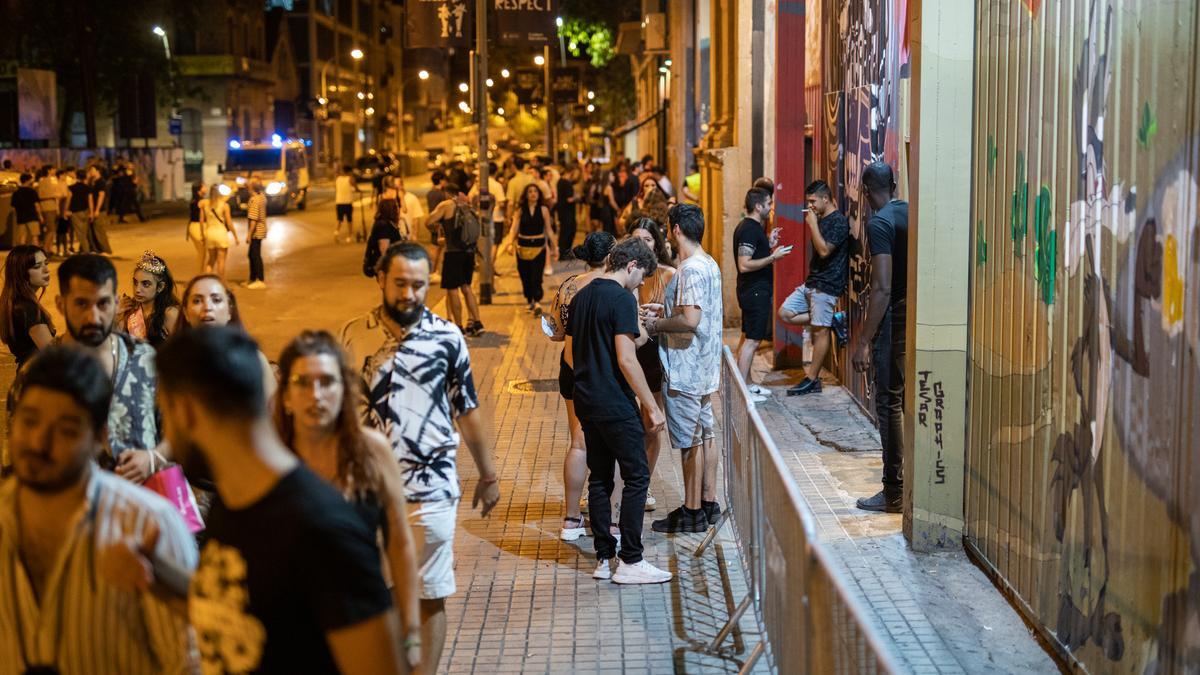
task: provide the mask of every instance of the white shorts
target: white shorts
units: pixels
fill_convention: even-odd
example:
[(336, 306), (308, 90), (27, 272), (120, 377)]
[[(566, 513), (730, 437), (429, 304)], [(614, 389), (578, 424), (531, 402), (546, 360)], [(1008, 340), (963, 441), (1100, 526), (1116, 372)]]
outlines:
[(715, 437), (714, 429), (715, 425), (711, 394), (699, 396), (670, 389), (664, 385), (663, 392), (666, 422), (672, 447), (679, 450), (695, 447)]
[(420, 598), (427, 600), (446, 598), (456, 592), (454, 569), (453, 544), (455, 535), (457, 510), (460, 499), (426, 502), (409, 502), (408, 507), (408, 516), (417, 551), (421, 579)]

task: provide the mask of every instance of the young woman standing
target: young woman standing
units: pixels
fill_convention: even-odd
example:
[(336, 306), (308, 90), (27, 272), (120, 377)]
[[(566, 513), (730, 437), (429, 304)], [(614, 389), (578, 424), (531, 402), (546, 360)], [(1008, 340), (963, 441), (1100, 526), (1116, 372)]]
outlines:
[(132, 336), (146, 341), (156, 348), (160, 347), (178, 323), (180, 313), (179, 302), (175, 295), (175, 282), (164, 260), (147, 250), (136, 264), (133, 276), (134, 296), (122, 295), (117, 316), (117, 325), (125, 332)]
[(515, 246), (517, 259), (516, 263), (528, 309), (536, 315), (542, 315), (540, 302), (543, 297), (543, 273), (548, 249), (557, 248), (554, 232), (550, 226), (551, 219), (549, 207), (545, 205), (542, 192), (538, 184), (532, 183), (523, 191), (510, 224), (509, 233), (499, 253), (504, 254)]
[(0, 338), (7, 346), (16, 359), (18, 370), (34, 353), (52, 343), (56, 333), (49, 314), (40, 304), (40, 298), (52, 281), (45, 251), (38, 246), (21, 245), (13, 248), (5, 261), (3, 289), (0, 293)]
[(213, 272), (210, 266), (206, 264), (207, 248), (205, 233), (206, 213), (209, 207), (208, 188), (202, 182), (196, 181), (192, 186), (192, 198), (189, 204), (189, 221), (186, 231), (186, 239), (192, 243), (196, 250), (197, 255), (198, 267), (202, 274), (208, 274)]
[[(186, 287), (182, 295), (182, 308), (174, 332), (182, 332), (202, 326), (222, 326), (231, 325), (245, 328), (237, 308), (236, 298), (232, 292), (218, 276), (210, 274), (193, 278)], [(273, 367), (260, 350), (259, 355), (264, 373), (264, 387), (268, 402), (272, 399), (278, 386)]]
[(226, 263), (231, 235), (235, 246), (240, 243), (233, 222), (230, 208), (225, 195), (221, 194), (219, 187), (214, 185), (209, 191), (209, 204), (204, 214), (205, 220), (204, 232), (206, 251), (205, 269), (209, 270), (223, 281), (226, 277)]
[(388, 579), (403, 626), (405, 654), (411, 669), (421, 664), (419, 640), (420, 620), (416, 546), (408, 522), (403, 475), (384, 436), (360, 424), (353, 384), (361, 381), (329, 332), (304, 330), (284, 350), (279, 360), (282, 388), (275, 405), (275, 422), (283, 442), (316, 474), (339, 490), (379, 541)]

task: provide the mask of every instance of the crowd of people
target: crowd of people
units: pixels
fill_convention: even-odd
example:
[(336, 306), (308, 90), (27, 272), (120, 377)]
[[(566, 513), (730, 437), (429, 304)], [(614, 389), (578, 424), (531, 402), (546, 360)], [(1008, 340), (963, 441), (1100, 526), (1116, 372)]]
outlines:
[[(304, 329), (273, 359), (258, 349), (223, 271), (229, 240), (238, 237), (220, 192), (195, 185), (187, 232), (202, 268), (178, 293), (167, 260), (146, 250), (126, 285), (108, 258), (90, 248), (65, 258), (51, 274), (52, 243), (39, 228), (7, 256), (0, 300), (0, 337), (16, 358), (19, 371), (8, 396), (9, 435), (0, 469), (13, 477), (0, 483), (0, 585), (0, 674), (27, 672), (436, 672), (447, 633), (445, 599), (456, 592), (453, 541), (464, 488), (458, 476), (460, 444), (478, 469), (470, 503), (486, 517), (502, 498), (466, 340), (484, 331), (472, 283), (481, 235), (479, 189), (461, 166), (436, 173), (425, 204), (397, 178), (385, 179), (377, 194), (362, 266), (380, 296), (374, 309), (347, 322), (339, 334)], [(658, 507), (649, 487), (664, 437), (678, 455), (684, 483), (681, 503), (650, 527), (666, 534), (702, 532), (720, 520), (713, 398), (720, 386), (724, 315), (721, 268), (704, 247), (705, 217), (698, 205), (676, 200), (672, 184), (650, 158), (604, 170), (592, 163), (561, 168), (517, 157), (498, 168), (493, 186), (497, 255), (513, 254), (525, 304), (551, 341), (562, 343), (558, 379), (570, 433), (563, 465), (564, 505), (560, 539), (574, 542), (591, 530), (597, 562), (592, 577), (621, 584), (664, 584), (673, 574), (643, 558), (643, 514)], [(862, 509), (899, 509), (907, 204), (896, 199), (891, 168), (875, 163), (863, 174), (873, 275), (872, 305), (851, 350), (856, 368), (878, 361), (888, 379), (879, 401), (885, 465), (883, 491), (858, 503)], [(815, 253), (809, 276), (778, 310), (781, 321), (810, 329), (815, 355), (794, 395), (820, 392), (820, 366), (833, 340), (849, 341), (846, 317), (835, 308), (848, 280), (848, 255), (858, 235), (835, 207), (830, 188), (819, 180), (807, 187), (806, 225)], [(771, 263), (791, 253), (773, 226), (773, 181), (761, 178), (745, 195), (745, 218), (733, 233), (743, 334), (737, 362), (748, 384), (753, 353), (771, 334)], [(261, 184), (252, 184), (247, 216), (252, 288), (264, 288), (260, 246), (267, 229)], [(336, 180), (336, 243), (353, 231), (353, 203), (361, 197), (347, 168)], [(584, 269), (561, 282), (543, 312), (545, 273), (557, 258), (581, 261)], [(449, 318), (436, 315), (425, 304), (432, 283), (446, 289)], [(42, 302), (56, 275), (61, 332)], [(103, 187), (86, 191), (88, 224), (103, 207)], [(412, 239), (421, 226), (435, 236), (431, 251)], [(76, 215), (65, 196), (58, 212)], [(589, 224), (578, 246), (577, 222)]]

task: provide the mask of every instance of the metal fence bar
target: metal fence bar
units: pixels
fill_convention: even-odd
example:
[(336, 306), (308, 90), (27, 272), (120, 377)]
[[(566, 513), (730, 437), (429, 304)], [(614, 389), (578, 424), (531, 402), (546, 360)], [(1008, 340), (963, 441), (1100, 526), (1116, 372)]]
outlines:
[(723, 414), (723, 458), (725, 513), (710, 529), (694, 555), (702, 556), (725, 523), (731, 523), (737, 552), (749, 579), (747, 592), (707, 650), (717, 652), (751, 607), (767, 635), (750, 652), (740, 671), (748, 674), (771, 642), (772, 665), (780, 673), (891, 673), (900, 671), (825, 544), (816, 539), (815, 517), (751, 401), (746, 385), (739, 374), (729, 348), (724, 349), (721, 406)]

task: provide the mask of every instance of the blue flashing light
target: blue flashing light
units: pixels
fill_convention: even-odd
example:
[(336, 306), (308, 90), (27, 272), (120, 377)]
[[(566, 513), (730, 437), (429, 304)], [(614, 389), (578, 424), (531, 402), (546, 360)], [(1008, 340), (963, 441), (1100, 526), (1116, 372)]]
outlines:
[(311, 147), (313, 143), (311, 139), (305, 139), (303, 144), (307, 147)]
[(273, 133), (271, 137), (271, 143), (273, 147), (277, 148), (281, 148), (283, 144), (283, 140), (281, 135), (277, 133)]
[(241, 148), (241, 144), (238, 140), (234, 139), (229, 141), (229, 148), (236, 150)]

